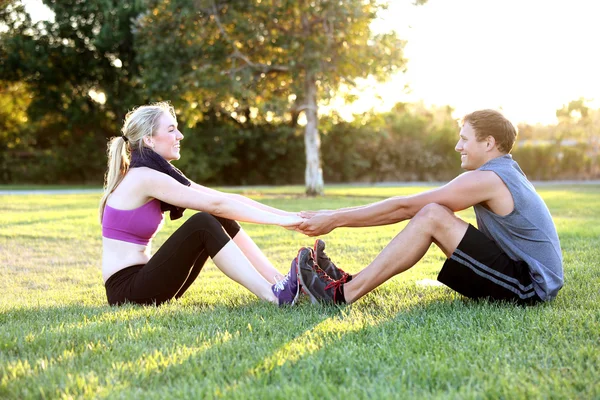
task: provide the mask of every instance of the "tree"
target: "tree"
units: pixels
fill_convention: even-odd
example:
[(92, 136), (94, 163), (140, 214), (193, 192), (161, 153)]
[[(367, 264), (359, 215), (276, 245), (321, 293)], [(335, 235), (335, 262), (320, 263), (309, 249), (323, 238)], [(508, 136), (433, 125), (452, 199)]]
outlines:
[(199, 0), (192, 2), (181, 0), (153, 0), (149, 11), (139, 21), (137, 36), (146, 84), (160, 97), (172, 96), (175, 91), (190, 105), (181, 105), (189, 113), (201, 113), (203, 107), (219, 105), (221, 111), (242, 122), (259, 114), (268, 120), (286, 120), (295, 127), (302, 112), (306, 118), (304, 133), (306, 158), (305, 181), (307, 194), (314, 195), (323, 193), (318, 116), (319, 103), (332, 97), (343, 86), (354, 86), (357, 78), (375, 77), (378, 81), (384, 81), (404, 66), (403, 43), (394, 32), (374, 34), (370, 28), (380, 11), (386, 8), (385, 2), (374, 0), (350, 0), (343, 2), (328, 0), (259, 0), (250, 2), (226, 0)]
[(27, 126), (28, 119), (26, 112), (28, 106), (31, 101), (31, 97), (23, 83), (6, 83), (0, 81), (0, 182), (6, 182), (11, 181), (12, 160), (9, 156), (9, 152), (15, 152), (25, 147), (26, 148), (31, 140), (31, 130), (22, 127)]
[(32, 123), (41, 123), (45, 135), (38, 138), (37, 145), (71, 144), (80, 136), (84, 136), (89, 132), (98, 132), (98, 128), (104, 126), (107, 136), (114, 135), (128, 108), (140, 101), (139, 78), (140, 71), (135, 56), (132, 28), (132, 21), (141, 13), (142, 1), (94, 0), (90, 1), (70, 0), (48, 0), (44, 2), (54, 13), (54, 20), (33, 23), (20, 1), (12, 0), (0, 13), (0, 23), (7, 27), (0, 37), (0, 81), (25, 83), (33, 99), (28, 108), (28, 114)]

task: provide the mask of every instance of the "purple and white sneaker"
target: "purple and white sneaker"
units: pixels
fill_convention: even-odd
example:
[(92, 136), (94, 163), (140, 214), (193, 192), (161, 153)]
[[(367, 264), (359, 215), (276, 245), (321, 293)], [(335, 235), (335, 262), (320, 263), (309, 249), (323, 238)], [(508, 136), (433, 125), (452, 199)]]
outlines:
[(275, 296), (277, 297), (279, 306), (286, 305), (294, 306), (299, 296), (300, 290), (300, 286), (298, 280), (298, 256), (291, 262), (291, 267), (289, 272), (282, 280), (278, 281), (272, 286), (272, 290)]

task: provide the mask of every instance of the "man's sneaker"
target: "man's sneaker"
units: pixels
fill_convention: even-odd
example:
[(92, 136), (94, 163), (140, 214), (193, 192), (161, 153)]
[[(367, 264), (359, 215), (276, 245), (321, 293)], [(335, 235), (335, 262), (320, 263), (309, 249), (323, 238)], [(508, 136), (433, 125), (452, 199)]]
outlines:
[(320, 302), (333, 303), (345, 302), (344, 299), (336, 299), (337, 288), (343, 283), (339, 280), (335, 281), (324, 272), (315, 262), (312, 255), (312, 249), (306, 248), (302, 248), (298, 255), (298, 268), (299, 272), (298, 277), (301, 284), (311, 300), (312, 303)]
[(292, 261), (289, 273), (281, 280), (276, 282), (272, 287), (273, 292), (277, 298), (280, 306), (288, 304), (289, 305), (294, 305), (299, 295), (300, 287), (298, 280), (298, 256)]
[(350, 281), (352, 279), (351, 275), (347, 273), (341, 269), (337, 267), (325, 253), (325, 243), (322, 239), (317, 239), (314, 244), (314, 252), (318, 266), (329, 276), (334, 280), (339, 280), (343, 283)]

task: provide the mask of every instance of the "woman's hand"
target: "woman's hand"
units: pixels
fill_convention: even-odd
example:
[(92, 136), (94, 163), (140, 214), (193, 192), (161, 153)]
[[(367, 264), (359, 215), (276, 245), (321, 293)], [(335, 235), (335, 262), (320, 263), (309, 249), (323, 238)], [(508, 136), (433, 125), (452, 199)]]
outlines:
[(292, 213), (291, 212), (289, 216), (280, 216), (280, 220), (278, 224), (278, 225), (283, 227), (287, 229), (294, 230), (301, 224), (306, 220), (299, 215)]
[(327, 215), (333, 213), (334, 210), (326, 210), (312, 211), (308, 210), (310, 211), (302, 211), (297, 214), (306, 219), (309, 219), (316, 215), (320, 214), (321, 215)]

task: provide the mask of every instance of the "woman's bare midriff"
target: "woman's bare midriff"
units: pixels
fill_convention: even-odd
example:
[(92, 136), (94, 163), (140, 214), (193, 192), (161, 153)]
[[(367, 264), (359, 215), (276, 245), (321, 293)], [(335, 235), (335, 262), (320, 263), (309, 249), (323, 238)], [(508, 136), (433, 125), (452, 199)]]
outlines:
[(123, 269), (134, 265), (145, 264), (151, 259), (151, 245), (141, 245), (103, 237), (102, 272), (104, 283), (115, 273)]

